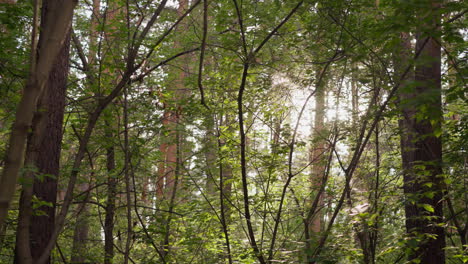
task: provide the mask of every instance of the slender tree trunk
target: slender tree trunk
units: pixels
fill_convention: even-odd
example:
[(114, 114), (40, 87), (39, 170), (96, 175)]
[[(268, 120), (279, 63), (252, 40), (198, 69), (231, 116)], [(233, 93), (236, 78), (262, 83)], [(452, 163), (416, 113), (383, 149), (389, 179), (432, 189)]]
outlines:
[(357, 71), (358, 71), (356, 63), (352, 63), (351, 84), (351, 96), (352, 116), (353, 130), (357, 130), (356, 131), (357, 134), (359, 132), (358, 125), (357, 126), (359, 119), (359, 93), (357, 83)]
[[(373, 148), (375, 151), (376, 160), (373, 161), (369, 156), (361, 158), (361, 162), (356, 165), (355, 175), (351, 192), (353, 192), (352, 201), (349, 197), (349, 203), (352, 209), (367, 202), (367, 209), (363, 209), (360, 213), (368, 212), (376, 215), (373, 226), (365, 220), (355, 224), (354, 229), (356, 233), (356, 241), (362, 250), (363, 256), (363, 262), (366, 264), (375, 263), (375, 246), (377, 242), (378, 228), (377, 229), (378, 215), (379, 170), (380, 166), (380, 153), (378, 139), (379, 141), (379, 123), (377, 122), (375, 126), (375, 141), (370, 140), (365, 147), (367, 153), (373, 153)], [(379, 102), (381, 84), (377, 83), (376, 74), (374, 71), (373, 76), (373, 101)], [(375, 167), (373, 170), (366, 169), (367, 164), (371, 164), (374, 163)], [(359, 111), (354, 107), (358, 107), (357, 103), (353, 106), (353, 113), (357, 113)], [(353, 78), (353, 85), (358, 80)], [(357, 125), (358, 120), (353, 120), (355, 125)], [(353, 93), (353, 97), (358, 95), (356, 90), (356, 93)], [(357, 102), (357, 97), (353, 101)], [(353, 205), (353, 201), (358, 203)], [(353, 129), (358, 130), (356, 126)]]
[(165, 219), (165, 227), (163, 245), (163, 249), (162, 256), (166, 261), (168, 256), (170, 252), (170, 244), (171, 226), (171, 222), (173, 218), (173, 212), (175, 208), (176, 204), (176, 197), (178, 189), (180, 173), (180, 158), (181, 154), (180, 147), (180, 143), (181, 139), (179, 130), (176, 129), (175, 132), (176, 142), (175, 147), (176, 145), (176, 151), (175, 155), (176, 159), (174, 165), (175, 163), (174, 174), (174, 181), (171, 186), (170, 193), (171, 195), (169, 203), (169, 207), (167, 219)]
[(206, 134), (204, 139), (205, 145), (205, 157), (206, 165), (205, 170), (207, 178), (206, 179), (206, 190), (207, 194), (210, 199), (215, 197), (216, 193), (216, 185), (217, 175), (219, 175), (216, 162), (217, 160), (217, 147), (215, 127), (214, 120), (214, 116), (210, 115), (206, 117), (207, 121), (206, 130)]
[[(313, 133), (313, 144), (310, 156), (310, 162), (312, 162), (311, 180), (312, 186), (312, 194), (317, 193), (322, 183), (323, 175), (325, 171), (326, 161), (325, 148), (326, 150), (326, 138), (324, 122), (325, 122), (325, 110), (326, 106), (325, 99), (326, 93), (324, 81), (319, 82), (321, 83), (317, 83), (315, 97), (315, 113)], [(309, 219), (309, 230), (310, 234), (318, 234), (321, 230), (321, 214), (317, 212), (313, 219)], [(319, 210), (323, 205), (323, 197), (319, 197)], [(317, 79), (319, 79), (322, 73), (321, 70), (317, 70)]]
[[(326, 169), (327, 156), (325, 152), (326, 148), (325, 122), (326, 98), (326, 85), (324, 81), (324, 72), (325, 68), (320, 68), (316, 70), (316, 75), (317, 79), (315, 97), (315, 106), (314, 125), (312, 133), (312, 144), (310, 151), (309, 161), (312, 163), (310, 180), (311, 184), (311, 192), (310, 201), (314, 201), (314, 199), (318, 198), (318, 203), (314, 212), (311, 218), (307, 219), (305, 223), (307, 224), (305, 232), (307, 258), (310, 259), (313, 245), (318, 241), (319, 235), (322, 229), (322, 209), (324, 204), (323, 193), (320, 193), (321, 185), (324, 184), (323, 180)], [(314, 196), (319, 195), (319, 198)]]
[[(88, 193), (80, 206), (78, 206), (77, 218), (74, 231), (72, 254), (71, 263), (81, 263), (86, 261), (86, 245), (89, 238), (89, 227), (90, 223), (89, 214), (90, 207), (88, 203), (91, 194)], [(98, 29), (100, 17), (100, 0), (93, 0), (92, 5), (91, 23), (89, 43), (89, 51), (87, 55), (88, 70), (89, 72), (87, 77), (92, 76), (96, 61), (96, 44), (98, 36)], [(107, 233), (110, 229), (106, 226), (108, 219), (108, 209), (114, 209), (107, 204), (106, 207), (106, 214), (104, 230), (105, 238), (105, 248), (107, 250), (106, 244), (108, 241)], [(90, 187), (89, 183), (84, 183), (78, 186), (79, 191), (87, 191)], [(88, 85), (90, 86), (95, 85), (94, 78), (88, 78)], [(113, 192), (113, 186), (108, 183), (108, 192)], [(105, 260), (108, 260), (107, 256), (107, 252), (105, 249)], [(113, 16), (109, 15), (109, 20), (113, 21)], [(109, 178), (112, 178), (111, 173), (108, 168)], [(109, 8), (114, 8), (112, 3)], [(91, 177), (88, 181), (89, 182), (93, 179)], [(112, 197), (111, 200), (115, 200), (115, 197)], [(108, 203), (109, 201), (109, 195), (108, 197)], [(108, 159), (107, 163), (109, 163)]]
[(124, 114), (124, 152), (125, 156), (124, 165), (125, 186), (126, 194), (127, 223), (127, 235), (125, 247), (124, 258), (124, 264), (128, 264), (130, 253), (130, 246), (133, 239), (133, 232), (131, 208), (132, 201), (131, 198), (131, 193), (134, 187), (131, 185), (130, 176), (131, 157), (130, 155), (129, 138), (128, 115), (128, 99), (127, 88), (124, 91), (124, 110), (123, 108)]
[[(106, 148), (106, 166), (108, 175), (107, 178), (107, 198), (105, 210), (104, 233), (104, 264), (110, 264), (114, 263), (113, 259), (115, 254), (114, 251), (114, 239), (115, 217), (116, 203), (118, 182), (115, 171), (116, 167), (114, 142), (116, 137), (113, 125), (108, 120), (119, 117), (113, 117), (112, 113), (108, 113), (107, 119), (105, 121), (105, 136), (111, 141)], [(118, 56), (120, 49), (119, 45), (116, 41), (118, 37), (116, 36), (118, 29), (116, 25), (122, 18), (122, 5), (116, 2), (110, 2), (106, 10), (105, 17), (105, 23), (108, 31), (104, 33), (106, 46), (103, 54), (106, 65), (111, 65)], [(99, 10), (100, 0), (94, 0), (93, 7), (95, 15), (93, 17), (92, 31), (95, 32), (98, 24)], [(111, 72), (106, 67), (103, 71), (105, 75), (110, 75), (114, 80), (119, 80), (119, 76), (115, 73)], [(125, 250), (125, 261), (129, 260)], [(96, 42), (96, 39), (91, 39), (90, 44)], [(124, 167), (125, 171), (127, 177), (128, 168)], [(127, 156), (125, 153), (125, 164), (127, 164)]]
[[(105, 251), (104, 264), (112, 264), (114, 255), (114, 246), (113, 233), (114, 227), (115, 205), (115, 201), (117, 193), (116, 186), (117, 188), (117, 180), (114, 173), (115, 167), (115, 149), (113, 145), (107, 147), (107, 158), (106, 165), (108, 174), (107, 187), (107, 199), (105, 211), (104, 233), (105, 237), (105, 243), (104, 247)], [(113, 138), (113, 133), (109, 131), (105, 133), (108, 138)]]
[[(231, 252), (231, 246), (229, 230), (229, 225), (231, 222), (231, 209), (229, 203), (225, 200), (231, 199), (232, 183), (231, 181), (233, 176), (232, 167), (229, 162), (227, 157), (222, 152), (223, 147), (226, 145), (226, 140), (222, 138), (218, 127), (217, 131), (218, 147), (219, 158), (218, 163), (219, 171), (219, 188), (220, 210), (222, 229), (224, 234), (226, 251), (226, 257), (229, 263), (233, 263)], [(225, 122), (225, 126), (229, 125), (229, 119), (226, 115), (224, 122)], [(223, 124), (223, 121), (221, 120), (220, 124)]]
[(82, 193), (86, 192), (84, 199), (81, 200), (77, 208), (76, 216), (76, 220), (73, 239), (71, 263), (76, 264), (86, 263), (84, 262), (88, 260), (87, 255), (88, 248), (87, 243), (89, 239), (89, 227), (90, 223), (89, 208), (89, 204), (88, 204), (90, 196), (89, 190), (90, 184), (88, 183), (83, 183), (78, 186), (78, 190)]
[[(233, 263), (231, 252), (231, 245), (229, 231), (229, 226), (232, 221), (231, 218), (231, 208), (229, 202), (226, 201), (231, 198), (232, 182), (231, 184), (232, 176), (232, 168), (229, 163), (224, 161), (220, 161), (220, 178), (219, 182), (220, 188), (220, 204), (222, 227), (223, 231), (225, 240), (226, 253), (226, 257), (229, 263)], [(225, 143), (221, 143), (220, 146)]]

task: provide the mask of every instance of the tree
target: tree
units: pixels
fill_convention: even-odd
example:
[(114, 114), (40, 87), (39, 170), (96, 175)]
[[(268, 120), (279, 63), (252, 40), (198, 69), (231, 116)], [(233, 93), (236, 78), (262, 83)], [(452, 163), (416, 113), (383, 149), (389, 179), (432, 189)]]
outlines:
[[(460, 263), (466, 260), (468, 183), (465, 146), (467, 141), (466, 72), (466, 4), (459, 1), (349, 1), (221, 0), (142, 1), (78, 2), (73, 12), (70, 53), (65, 59), (64, 49), (46, 53), (51, 64), (44, 78), (44, 47), (60, 49), (60, 42), (66, 44), (67, 31), (49, 20), (64, 14), (44, 12), (49, 7), (60, 7), (66, 3), (46, 1), (42, 20), (38, 3), (20, 0), (15, 4), (0, 4), (0, 140), (0, 155), (12, 152), (17, 162), (0, 161), (1, 179), (0, 194), (9, 204), (9, 215), (2, 223), (0, 242), (0, 264), (11, 262), (33, 264), (56, 263), (278, 263)], [(26, 132), (18, 129), (18, 121), (29, 126)], [(19, 189), (11, 176), (19, 172)], [(41, 194), (46, 186), (58, 189)], [(15, 138), (9, 146), (5, 141), (11, 135)], [(10, 130), (16, 116), (21, 117)], [(23, 116), (31, 111), (31, 120)], [(27, 83), (23, 93), (17, 91)]]
[[(442, 145), (440, 132), (442, 123), (441, 88), (441, 51), (439, 34), (440, 30), (440, 19), (437, 13), (441, 3), (435, 1), (424, 1), (421, 6), (423, 12), (420, 18), (422, 22), (417, 28), (415, 52), (416, 56), (413, 85), (407, 83), (405, 90), (401, 89), (403, 107), (400, 125), (402, 129), (401, 143), (403, 168), (405, 170), (404, 187), (406, 198), (405, 206), (407, 231), (410, 236), (409, 245), (411, 249), (408, 260), (420, 261), (424, 263), (445, 263), (444, 249), (445, 245), (445, 236), (443, 226), (443, 197), (445, 186), (442, 171)], [(404, 50), (410, 47), (408, 34), (402, 36), (402, 43)], [(402, 59), (410, 60), (407, 55), (403, 55)], [(402, 53), (407, 54), (408, 50)]]
[[(58, 181), (60, 165), (60, 156), (63, 131), (62, 129), (65, 105), (65, 96), (66, 92), (69, 61), (70, 33), (67, 33), (64, 45), (55, 61), (48, 78), (44, 94), (38, 104), (38, 110), (35, 114), (26, 152), (26, 165), (31, 171), (23, 187), (20, 208), (19, 226), (17, 234), (16, 257), (19, 263), (31, 263), (31, 259), (36, 259), (40, 257), (50, 238), (54, 227)], [(43, 14), (48, 13), (48, 4), (46, 1), (43, 5)]]
[(33, 42), (31, 52), (31, 61), (30, 72), (27, 83), (24, 89), (23, 96), (18, 106), (16, 113), (16, 117), (10, 137), (8, 149), (6, 153), (5, 167), (2, 173), (0, 189), (0, 230), (1, 230), (7, 215), (9, 206), (12, 198), (20, 169), (22, 165), (26, 144), (28, 131), (31, 125), (34, 113), (37, 109), (37, 102), (40, 96), (42, 95), (54, 62), (58, 55), (64, 43), (73, 15), (73, 10), (78, 1), (61, 1), (50, 3), (48, 7), (50, 11), (46, 12), (43, 18), (44, 22), (36, 51), (35, 35), (34, 31), (32, 35)]

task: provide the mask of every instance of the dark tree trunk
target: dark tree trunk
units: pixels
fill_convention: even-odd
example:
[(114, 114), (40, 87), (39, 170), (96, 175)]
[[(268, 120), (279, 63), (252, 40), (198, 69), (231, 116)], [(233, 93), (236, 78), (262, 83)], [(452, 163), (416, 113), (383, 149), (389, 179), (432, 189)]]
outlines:
[(39, 173), (50, 175), (54, 177), (43, 177), (42, 181), (35, 177), (33, 193), (39, 199), (52, 203), (54, 207), (43, 207), (39, 209), (47, 213), (45, 216), (32, 216), (31, 237), (32, 254), (33, 258), (38, 258), (42, 252), (48, 241), (54, 227), (55, 209), (57, 194), (57, 187), (60, 164), (61, 145), (62, 141), (66, 89), (69, 67), (70, 32), (69, 33), (55, 63), (49, 76), (48, 85), (48, 91), (46, 101), (47, 119), (46, 132), (42, 141), (36, 163)]
[[(225, 259), (227, 259), (229, 264), (233, 263), (231, 252), (230, 232), (229, 227), (232, 221), (231, 214), (231, 207), (228, 201), (231, 199), (232, 187), (232, 179), (233, 175), (232, 168), (231, 164), (229, 162), (229, 158), (222, 150), (225, 145), (226, 147), (226, 140), (222, 137), (218, 126), (217, 131), (217, 145), (218, 149), (217, 151), (219, 156), (218, 160), (219, 184), (219, 190), (220, 210), (222, 230), (224, 235), (225, 243)], [(223, 123), (223, 119), (221, 116), (220, 125), (230, 126), (230, 119), (227, 115), (224, 119), (224, 125)]]
[[(70, 33), (67, 33), (64, 43), (52, 65), (43, 94), (38, 101), (38, 106), (34, 116), (28, 139), (25, 162), (25, 166), (34, 168), (24, 177), (30, 182), (23, 186), (21, 196), (15, 256), (15, 263), (30, 263), (40, 257), (49, 241), (55, 225), (55, 209), (57, 194), (57, 187), (60, 162), (60, 157), (62, 137), (62, 131), (65, 103), (65, 97), (69, 66)], [(31, 200), (33, 196), (53, 206), (42, 206), (36, 209), (34, 214), (32, 209)], [(42, 17), (41, 28), (45, 27), (49, 3), (45, 1), (42, 8)], [(37, 214), (40, 210), (41, 214)]]
[[(35, 115), (32, 127), (32, 132), (28, 138), (28, 143), (25, 166), (33, 166), (37, 172), (28, 176), (32, 184), (32, 188), (25, 185), (21, 194), (20, 211), (16, 249), (15, 262), (20, 263), (28, 263), (38, 258), (43, 252), (51, 236), (55, 223), (55, 207), (57, 195), (57, 188), (62, 135), (62, 130), (65, 102), (65, 96), (69, 65), (69, 54), (70, 34), (67, 34), (64, 45), (61, 49), (51, 69), (43, 96), (39, 99), (38, 110)], [(40, 200), (52, 205), (38, 207), (36, 211), (41, 210), (41, 214), (33, 213), (30, 204), (33, 195)], [(44, 2), (42, 17), (47, 11), (47, 2)]]
[[(55, 224), (55, 204), (56, 204), (60, 154), (62, 137), (62, 130), (65, 102), (65, 94), (68, 71), (69, 43), (70, 38), (68, 35), (65, 45), (60, 52), (59, 56), (50, 73), (45, 94), (41, 99), (38, 107), (40, 111), (35, 114), (32, 129), (28, 141), (25, 166), (33, 166), (37, 172), (31, 171), (29, 176), (24, 176), (31, 181), (32, 188), (24, 184), (21, 197), (15, 256), (15, 263), (29, 263), (41, 255), (49, 240)], [(37, 197), (41, 201), (46, 202), (53, 206), (42, 206), (33, 211), (30, 203), (33, 196)]]
[[(34, 114), (38, 111), (37, 106), (39, 101), (39, 97), (43, 96), (46, 87), (56, 62), (60, 65), (64, 60), (68, 64), (68, 60), (57, 59), (62, 48), (65, 44), (67, 35), (73, 15), (73, 11), (77, 1), (44, 1), (43, 6), (44, 14), (42, 17), (42, 23), (38, 48), (39, 57), (36, 56), (34, 45), (32, 45), (31, 60), (31, 68), (26, 85), (23, 90), (22, 98), (17, 107), (15, 118), (10, 136), (8, 147), (5, 153), (5, 163), (0, 180), (0, 230), (3, 230), (3, 225), (8, 213), (9, 206), (14, 194), (20, 168), (24, 165), (24, 156), (28, 137), (31, 127)], [(59, 74), (53, 78), (62, 75)]]
[[(108, 182), (107, 199), (105, 220), (104, 224), (105, 246), (105, 255), (104, 264), (112, 264), (113, 262), (114, 251), (113, 242), (114, 218), (115, 212), (115, 201), (117, 181), (114, 174), (115, 166), (115, 157), (114, 146), (107, 147), (107, 160)], [(112, 133), (107, 132), (109, 138), (113, 138)]]
[[(443, 227), (439, 226), (442, 222), (443, 213), (442, 202), (443, 195), (442, 160), (442, 147), (441, 138), (437, 133), (441, 128), (442, 113), (441, 106), (441, 52), (440, 41), (432, 35), (427, 35), (438, 31), (435, 10), (429, 10), (423, 19), (430, 17), (431, 22), (423, 24), (419, 29), (416, 45), (416, 54), (417, 58), (414, 77), (417, 87), (412, 89), (410, 85), (400, 90), (400, 105), (402, 109), (402, 120), (400, 120), (402, 157), (404, 176), (404, 191), (406, 199), (405, 209), (407, 233), (411, 236), (409, 246), (412, 250), (408, 257), (410, 261), (417, 259), (426, 264), (438, 264), (445, 263), (445, 237)], [(400, 60), (409, 60), (408, 51), (411, 45), (408, 34), (403, 34)], [(404, 71), (402, 65), (395, 65), (399, 67), (396, 73)], [(427, 1), (431, 7), (437, 7), (433, 2)]]
[(62, 130), (64, 114), (66, 89), (69, 67), (69, 59), (70, 33), (68, 35), (49, 76), (47, 87), (48, 91), (45, 101), (45, 109), (47, 113), (46, 129), (39, 149), (39, 154), (36, 161), (36, 165), (39, 173), (53, 176), (39, 177), (43, 179), (34, 178), (33, 193), (38, 199), (51, 203), (54, 207), (48, 207), (44, 206), (38, 209), (46, 213), (40, 216), (33, 214), (31, 221), (30, 231), (31, 241), (31, 252), (33, 259), (37, 259), (43, 252), (51, 236), (55, 223), (55, 208), (56, 202), (62, 138), (63, 133)]

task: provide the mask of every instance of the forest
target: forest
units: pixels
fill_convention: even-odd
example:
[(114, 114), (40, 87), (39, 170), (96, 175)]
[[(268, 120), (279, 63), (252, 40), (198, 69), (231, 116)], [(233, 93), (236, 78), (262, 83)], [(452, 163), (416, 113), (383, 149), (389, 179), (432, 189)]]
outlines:
[(462, 0), (67, 0), (0, 0), (0, 264), (164, 264), (305, 263), (312, 264), (395, 263), (446, 264), (468, 263), (468, 101), (467, 2)]

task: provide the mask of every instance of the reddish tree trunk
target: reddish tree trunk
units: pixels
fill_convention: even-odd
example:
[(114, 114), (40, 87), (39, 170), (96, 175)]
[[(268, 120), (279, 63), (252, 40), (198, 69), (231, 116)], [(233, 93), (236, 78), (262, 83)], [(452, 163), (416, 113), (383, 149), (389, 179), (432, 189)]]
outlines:
[(311, 170), (311, 178), (310, 178), (313, 195), (320, 195), (319, 200), (319, 208), (312, 219), (309, 219), (308, 227), (308, 231), (311, 238), (316, 238), (321, 230), (322, 220), (322, 214), (320, 211), (324, 203), (323, 198), (323, 194), (319, 194), (319, 190), (323, 182), (323, 176), (325, 172), (327, 156), (325, 152), (327, 147), (326, 144), (326, 130), (324, 125), (325, 121), (326, 100), (326, 86), (323, 75), (324, 75), (324, 68), (318, 68), (316, 74), (318, 81), (316, 85), (315, 104), (315, 109), (314, 126), (312, 134), (313, 140), (313, 146), (312, 146), (309, 159), (312, 163)]
[[(419, 259), (421, 263), (430, 264), (438, 264), (445, 263), (445, 237), (443, 227), (439, 226), (442, 222), (443, 213), (442, 202), (443, 191), (442, 164), (442, 144), (440, 136), (436, 134), (441, 128), (442, 113), (441, 106), (441, 52), (440, 41), (432, 34), (439, 29), (437, 25), (440, 19), (436, 19), (435, 10), (431, 10), (423, 16), (425, 20), (431, 16), (429, 23), (424, 23), (419, 29), (415, 50), (417, 57), (414, 77), (418, 87), (413, 89), (409, 87), (400, 92), (400, 98), (403, 116), (400, 125), (402, 133), (401, 139), (402, 157), (404, 176), (404, 190), (406, 198), (405, 210), (406, 216), (406, 230), (414, 243), (408, 245), (413, 249), (409, 256), (409, 260)], [(409, 60), (408, 51), (410, 47), (410, 41), (408, 35), (403, 35), (401, 60)], [(438, 6), (433, 2), (427, 1), (429, 8)]]
[[(160, 146), (160, 150), (162, 157), (160, 165), (158, 166), (157, 195), (159, 198), (163, 198), (167, 200), (171, 199), (173, 193), (175, 189), (177, 159), (182, 160), (181, 157), (177, 157), (177, 150), (179, 142), (176, 138), (181, 137), (180, 132), (178, 136), (177, 130), (180, 129), (179, 123), (182, 117), (182, 109), (180, 101), (188, 97), (188, 90), (185, 86), (185, 81), (188, 76), (188, 66), (190, 58), (184, 55), (180, 71), (173, 81), (173, 88), (172, 88), (174, 96), (167, 101), (171, 102), (163, 102), (166, 108), (164, 113), (162, 122), (164, 127), (167, 131), (168, 136), (163, 139), (163, 142)], [(188, 7), (188, 0), (178, 0), (177, 16), (182, 16)], [(175, 31), (181, 33), (188, 29), (186, 22), (181, 22)], [(177, 49), (182, 46), (180, 42), (176, 41), (173, 46)], [(181, 185), (182, 179), (179, 179), (179, 186)]]

